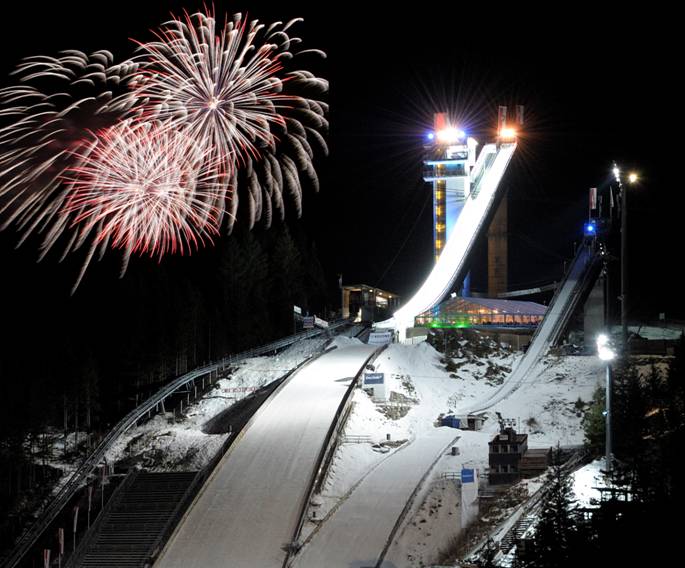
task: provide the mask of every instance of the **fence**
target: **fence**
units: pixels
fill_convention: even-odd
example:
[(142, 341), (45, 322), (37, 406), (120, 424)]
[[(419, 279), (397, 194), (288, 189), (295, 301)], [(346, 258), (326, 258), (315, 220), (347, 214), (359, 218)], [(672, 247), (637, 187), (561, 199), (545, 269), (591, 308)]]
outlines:
[(283, 338), (263, 346), (232, 355), (189, 372), (174, 380), (151, 397), (128, 413), (120, 422), (115, 425), (96, 448), (84, 461), (50, 503), (42, 512), (36, 521), (19, 540), (6, 560), (6, 568), (15, 568), (66, 504), (87, 481), (89, 477), (113, 445), (128, 429), (137, 424), (139, 420), (164, 407), (165, 399), (198, 379), (209, 375), (210, 381), (216, 380), (218, 373), (237, 363), (253, 357), (276, 351), (300, 341), (328, 333), (348, 323), (347, 320), (339, 320), (330, 324), (327, 329), (314, 329)]

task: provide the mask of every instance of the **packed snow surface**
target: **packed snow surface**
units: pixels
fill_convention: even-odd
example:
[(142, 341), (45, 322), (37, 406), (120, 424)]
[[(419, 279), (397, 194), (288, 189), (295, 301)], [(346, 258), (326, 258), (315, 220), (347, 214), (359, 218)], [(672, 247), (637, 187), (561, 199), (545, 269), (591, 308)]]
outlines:
[(246, 396), (284, 375), (323, 347), (326, 338), (304, 339), (276, 355), (251, 358), (242, 362), (229, 377), (217, 381), (215, 388), (189, 407), (182, 417), (176, 418), (171, 414), (155, 416), (149, 421), (126, 432), (108, 452), (107, 459), (110, 464), (127, 458), (152, 471), (191, 471), (200, 469), (209, 462), (226, 438), (227, 434), (205, 434), (201, 428), (207, 421)]
[[(450, 491), (440, 480), (441, 473), (457, 473), (464, 467), (483, 471), (488, 465), (488, 442), (499, 429), (498, 416), (515, 421), (518, 431), (529, 434), (529, 447), (582, 444), (582, 410), (577, 399), (587, 402), (602, 379), (604, 366), (596, 357), (545, 357), (528, 375), (515, 392), (488, 410), (484, 431), (472, 432), (438, 426), (438, 416), (450, 413), (460, 416), (480, 401), (491, 397), (521, 356), (492, 341), (488, 352), (474, 355), (467, 340), (463, 342), (448, 372), (445, 356), (426, 343), (415, 345), (392, 345), (374, 361), (375, 372), (383, 372), (391, 401), (380, 402), (361, 390), (355, 393), (354, 406), (323, 491), (310, 508), (309, 520), (304, 532), (304, 545), (294, 564), (299, 567), (376, 565), (386, 544), (390, 546), (382, 566), (419, 566), (434, 562), (436, 552), (457, 535), (461, 528)], [(433, 532), (421, 530), (421, 517), (432, 503), (440, 503), (435, 518), (456, 519)], [(459, 446), (459, 455), (453, 457), (449, 451), (452, 445)], [(411, 498), (415, 504), (406, 511), (405, 506)]]
[(242, 436), (221, 461), (171, 538), (156, 566), (182, 568), (216, 566), (281, 568), (286, 556), (286, 550), (294, 536), (315, 463), (324, 443), (335, 414), (352, 378), (358, 373), (375, 348), (356, 342), (356, 345), (332, 350), (299, 370), (270, 397), (248, 424)]

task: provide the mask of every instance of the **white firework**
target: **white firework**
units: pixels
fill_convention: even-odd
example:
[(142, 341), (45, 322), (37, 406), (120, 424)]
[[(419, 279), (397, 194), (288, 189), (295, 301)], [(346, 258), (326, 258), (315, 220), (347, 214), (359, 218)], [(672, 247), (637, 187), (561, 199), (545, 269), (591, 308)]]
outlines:
[[(250, 212), (250, 227), (261, 217), (270, 224), (273, 205), (284, 215), (282, 192), (285, 186), (294, 198), (298, 216), (301, 212), (302, 191), (299, 173), (304, 173), (317, 188), (317, 177), (312, 163), (313, 153), (308, 138), (312, 138), (325, 154), (327, 148), (321, 132), (328, 129), (326, 104), (295, 93), (314, 90), (327, 91), (327, 82), (304, 70), (288, 70), (295, 56), (305, 53), (323, 53), (316, 50), (295, 52), (291, 49), (302, 41), (298, 38), (289, 36), (288, 31), (299, 19), (283, 24), (279, 22), (266, 26), (255, 20), (247, 22), (240, 13), (218, 26), (213, 14), (195, 13), (166, 23), (156, 35), (156, 41), (140, 43), (140, 52), (136, 59), (141, 65), (141, 71), (131, 84), (135, 97), (144, 103), (131, 110), (137, 120), (157, 120), (193, 138), (203, 147), (210, 148), (223, 157), (226, 170), (233, 173), (234, 183), (245, 186)], [(269, 160), (268, 155), (278, 155), (277, 161)], [(238, 207), (236, 195), (232, 207)]]

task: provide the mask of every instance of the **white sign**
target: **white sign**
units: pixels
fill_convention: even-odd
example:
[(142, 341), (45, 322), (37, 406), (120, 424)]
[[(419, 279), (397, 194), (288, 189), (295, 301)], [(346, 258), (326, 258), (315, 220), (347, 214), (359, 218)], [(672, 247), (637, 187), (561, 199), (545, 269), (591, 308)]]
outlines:
[(393, 331), (385, 331), (383, 332), (371, 332), (368, 340), (368, 344), (379, 345), (383, 345), (392, 343), (393, 337)]
[(328, 322), (315, 316), (314, 319), (314, 325), (321, 328), (328, 328), (329, 326)]
[(294, 313), (301, 315), (302, 314), (302, 310), (299, 306), (293, 305), (293, 309)]

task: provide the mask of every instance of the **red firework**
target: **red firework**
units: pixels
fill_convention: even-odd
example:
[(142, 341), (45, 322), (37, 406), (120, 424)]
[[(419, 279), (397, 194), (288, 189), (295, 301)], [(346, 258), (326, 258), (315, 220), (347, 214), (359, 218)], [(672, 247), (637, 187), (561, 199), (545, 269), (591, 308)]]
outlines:
[(126, 258), (133, 254), (161, 257), (168, 253), (188, 253), (208, 243), (219, 233), (227, 189), (227, 174), (212, 149), (203, 149), (186, 136), (154, 123), (135, 124), (124, 122), (99, 133), (95, 143), (76, 157), (79, 165), (65, 171), (67, 191), (60, 213), (61, 219), (77, 230), (79, 235), (74, 244), (76, 249), (90, 236), (94, 247), (102, 245), (124, 250)]

